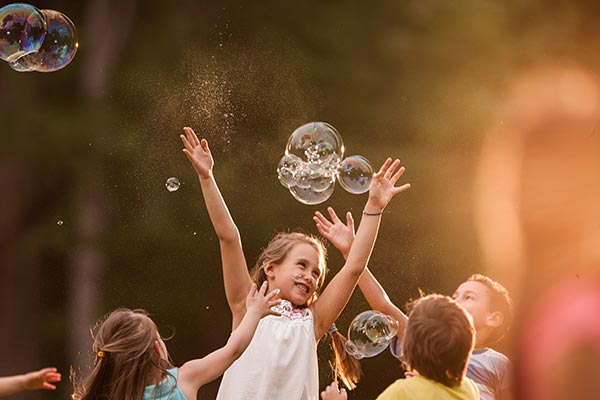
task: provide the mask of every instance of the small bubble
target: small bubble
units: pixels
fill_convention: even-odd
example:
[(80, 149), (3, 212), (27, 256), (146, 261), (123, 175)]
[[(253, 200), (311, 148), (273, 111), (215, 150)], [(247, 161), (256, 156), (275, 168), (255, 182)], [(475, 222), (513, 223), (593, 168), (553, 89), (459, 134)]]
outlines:
[(209, 308), (209, 306), (206, 306), (207, 311)]
[(165, 184), (165, 186), (169, 192), (173, 192), (178, 190), (180, 186), (180, 182), (177, 178), (173, 177), (169, 178), (168, 178)]
[(57, 225), (62, 226), (63, 225), (63, 221), (62, 220), (58, 220), (57, 223)]
[(197, 232), (193, 232), (193, 235), (196, 236), (197, 234)]

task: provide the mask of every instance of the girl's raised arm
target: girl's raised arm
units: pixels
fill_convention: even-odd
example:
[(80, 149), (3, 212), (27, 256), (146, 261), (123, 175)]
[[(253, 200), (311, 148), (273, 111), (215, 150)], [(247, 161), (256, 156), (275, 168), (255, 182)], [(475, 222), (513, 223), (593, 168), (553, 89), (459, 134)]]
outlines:
[(333, 278), (324, 291), (314, 303), (312, 307), (315, 318), (315, 337), (318, 339), (327, 332), (330, 326), (337, 318), (347, 303), (355, 287), (369, 260), (376, 238), (383, 211), (393, 196), (409, 188), (410, 184), (394, 187), (405, 170), (402, 166), (396, 171), (400, 164), (399, 160), (392, 161), (389, 157), (373, 177), (369, 191), (369, 197), (363, 212), (363, 217), (344, 266)]
[(198, 388), (220, 377), (244, 351), (250, 343), (261, 318), (267, 315), (280, 315), (270, 308), (276, 305), (281, 301), (277, 297), (279, 291), (278, 289), (266, 294), (268, 283), (264, 282), (259, 291), (253, 282), (245, 300), (247, 311), (244, 315), (238, 327), (232, 333), (226, 345), (201, 359), (191, 360), (180, 367), (177, 382), (187, 399), (196, 399)]
[(180, 136), (185, 147), (183, 151), (198, 175), (205, 203), (214, 229), (219, 239), (226, 296), (233, 315), (233, 329), (235, 329), (241, 320), (246, 310), (246, 296), (252, 284), (242, 247), (239, 231), (232, 218), (215, 180), (213, 172), (214, 161), (209, 148), (206, 139), (199, 140), (197, 136), (191, 128), (184, 128), (185, 134)]
[[(367, 267), (361, 276), (358, 282), (359, 287), (371, 308), (375, 310), (390, 316), (399, 322), (399, 327), (397, 335), (402, 340), (404, 333), (404, 329), (408, 318), (406, 314), (392, 302), (387, 293), (375, 277), (368, 267)], [(350, 212), (346, 212), (346, 223), (344, 224), (338, 216), (333, 208), (329, 207), (327, 210), (331, 220), (327, 219), (324, 215), (317, 211), (313, 219), (320, 234), (336, 247), (342, 254), (346, 260), (354, 238), (354, 221)]]

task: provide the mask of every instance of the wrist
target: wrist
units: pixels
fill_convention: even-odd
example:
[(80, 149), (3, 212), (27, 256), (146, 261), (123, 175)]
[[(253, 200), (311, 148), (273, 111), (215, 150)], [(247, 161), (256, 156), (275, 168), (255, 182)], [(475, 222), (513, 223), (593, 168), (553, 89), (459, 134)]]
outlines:
[(384, 212), (385, 207), (370, 201), (367, 201), (364, 208), (363, 209), (363, 215), (380, 215)]
[(362, 214), (365, 216), (381, 216), (383, 214), (383, 210), (378, 212), (370, 212), (366, 210), (363, 210)]
[(19, 376), (18, 382), (18, 386), (21, 391), (26, 390), (28, 389), (27, 385), (28, 379), (28, 374), (23, 374)]
[(198, 176), (201, 182), (202, 181), (207, 181), (212, 179), (213, 177), (213, 175), (212, 170), (205, 173), (202, 173), (198, 172)]

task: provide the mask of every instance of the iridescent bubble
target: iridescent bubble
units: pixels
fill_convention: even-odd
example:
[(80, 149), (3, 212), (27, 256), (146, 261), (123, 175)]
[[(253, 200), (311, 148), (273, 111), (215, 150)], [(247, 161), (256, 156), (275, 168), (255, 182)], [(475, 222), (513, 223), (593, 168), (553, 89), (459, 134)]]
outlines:
[(45, 38), (47, 27), (45, 17), (37, 8), (27, 4), (21, 3), (14, 3), (0, 8), (0, 59), (10, 62), (15, 61), (24, 56), (39, 50)]
[(65, 15), (57, 11), (51, 10), (40, 10), (45, 17), (47, 28), (47, 32), (43, 42), (38, 51), (27, 55), (23, 57), (23, 62), (34, 70), (40, 72), (51, 72), (59, 70), (65, 67), (71, 62), (75, 55), (79, 46), (75, 27), (72, 21)]
[(340, 185), (347, 191), (354, 194), (360, 194), (368, 191), (374, 173), (373, 168), (368, 160), (365, 157), (358, 155), (348, 157), (342, 161), (338, 169), (338, 178)]
[(334, 153), (325, 158), (321, 163), (321, 167), (325, 172), (326, 175), (333, 176), (335, 177), (338, 173), (338, 169), (341, 161), (341, 159), (339, 155)]
[(310, 187), (310, 182), (311, 172), (309, 168), (307, 163), (302, 161), (299, 166), (299, 167), (296, 172), (296, 185), (297, 187), (305, 189)]
[(330, 174), (328, 170), (324, 169), (320, 163), (307, 163), (306, 165), (309, 172), (307, 182), (310, 188), (316, 192), (320, 192), (325, 190), (329, 188), (335, 181), (335, 176)]
[(169, 177), (171, 178), (168, 178), (165, 184), (165, 186), (169, 192), (173, 192), (178, 190), (180, 186), (180, 182), (177, 178), (173, 177)]
[(398, 322), (392, 318), (386, 315), (373, 310), (368, 310), (356, 316), (351, 323), (348, 330), (348, 339), (345, 346), (348, 353), (359, 359), (365, 357), (372, 357), (382, 352), (388, 346), (389, 342), (396, 334), (398, 330)]
[(319, 204), (325, 201), (330, 198), (333, 193), (335, 185), (334, 180), (329, 187), (324, 190), (320, 191), (316, 191), (310, 187), (304, 188), (297, 186), (293, 186), (289, 188), (291, 194), (299, 201), (304, 204), (311, 205)]
[(36, 70), (30, 64), (25, 61), (26, 57), (22, 57), (14, 61), (11, 61), (8, 63), (10, 67), (14, 70), (18, 72), (30, 72)]
[(295, 185), (297, 181), (296, 174), (302, 163), (302, 160), (298, 157), (292, 154), (285, 155), (281, 158), (277, 168), (278, 178), (280, 182), (284, 187), (288, 188)]
[(286, 147), (286, 154), (293, 154), (308, 161), (318, 162), (324, 159), (331, 154), (335, 153), (342, 157), (344, 152), (344, 147), (342, 139), (340, 135), (334, 127), (324, 122), (311, 122), (301, 126), (294, 131), (289, 138)]

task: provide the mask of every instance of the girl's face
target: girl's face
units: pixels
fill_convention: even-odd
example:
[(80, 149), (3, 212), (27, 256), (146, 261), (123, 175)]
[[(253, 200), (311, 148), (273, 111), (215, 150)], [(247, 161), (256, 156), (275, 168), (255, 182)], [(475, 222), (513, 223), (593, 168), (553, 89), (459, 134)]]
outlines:
[(319, 253), (313, 246), (307, 243), (300, 243), (293, 246), (282, 263), (278, 265), (271, 264), (265, 265), (265, 270), (269, 284), (269, 290), (280, 289), (280, 297), (289, 301), (294, 305), (304, 305), (313, 295), (317, 288), (318, 283), (323, 273), (319, 263)]

